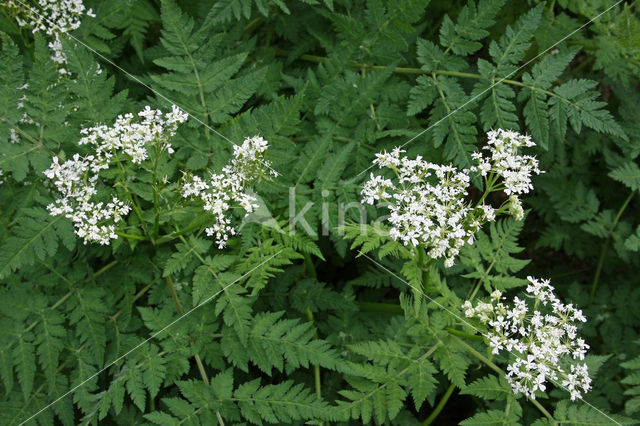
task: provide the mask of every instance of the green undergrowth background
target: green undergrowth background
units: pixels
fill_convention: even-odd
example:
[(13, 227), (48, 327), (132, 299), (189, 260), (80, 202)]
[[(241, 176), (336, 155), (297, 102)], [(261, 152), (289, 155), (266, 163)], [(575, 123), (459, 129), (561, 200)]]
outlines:
[[(44, 424), (334, 424), (598, 424), (640, 422), (640, 261), (640, 170), (637, 157), (640, 152), (640, 23), (637, 2), (622, 2), (582, 29), (578, 29), (614, 3), (602, 0), (356, 1), (271, 1), (259, 0), (189, 1), (115, 0), (86, 2), (97, 14), (63, 40), (69, 74), (59, 75), (43, 37), (18, 27), (9, 10), (0, 5), (0, 170), (0, 378), (0, 416), (2, 424), (17, 424), (80, 385), (30, 422)], [(140, 219), (131, 213), (125, 227), (130, 236), (105, 247), (81, 244), (67, 219), (50, 216), (44, 207), (56, 196), (42, 175), (53, 157), (89, 152), (77, 145), (82, 128), (101, 123), (110, 125), (118, 114), (139, 111), (145, 105), (168, 110), (167, 98), (193, 116), (171, 141), (176, 152), (163, 171), (175, 183), (185, 170), (202, 175), (229, 160), (233, 146), (216, 132), (237, 143), (257, 133), (269, 141), (268, 159), (281, 176), (255, 188), (279, 226), (247, 223), (225, 250), (218, 252), (202, 230), (207, 217), (195, 206), (165, 213), (159, 220), (160, 238), (150, 241), (144, 233), (154, 187), (140, 175), (127, 175), (129, 189), (145, 208)], [(535, 191), (523, 198), (528, 214), (523, 222), (506, 219), (486, 227), (449, 270), (438, 264), (426, 275), (404, 248), (370, 234), (353, 242), (338, 232), (339, 203), (359, 202), (359, 188), (376, 153), (407, 142), (408, 155), (467, 168), (490, 128), (508, 128), (532, 135), (544, 174), (534, 178)], [(483, 298), (492, 287), (517, 294), (527, 275), (550, 279), (561, 297), (581, 307), (589, 320), (580, 330), (591, 347), (588, 358), (594, 389), (585, 398), (607, 416), (556, 387), (532, 401), (514, 396), (499, 371), (508, 358), (491, 354), (478, 335), (454, 316), (473, 287)], [(314, 233), (289, 232), (289, 219), (301, 212)], [(217, 292), (218, 296), (151, 340), (145, 339)], [(415, 286), (426, 287), (436, 303), (414, 292), (390, 271)], [(360, 249), (384, 265), (388, 272), (359, 254)], [(385, 212), (367, 208), (369, 222)], [(356, 222), (357, 209), (349, 209), (346, 218)], [(178, 188), (167, 185), (163, 197)]]

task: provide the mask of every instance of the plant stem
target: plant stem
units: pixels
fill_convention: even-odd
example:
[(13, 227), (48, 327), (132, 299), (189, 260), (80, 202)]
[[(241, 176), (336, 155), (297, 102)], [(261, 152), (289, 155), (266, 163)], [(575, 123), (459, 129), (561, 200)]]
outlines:
[(482, 336), (469, 334), (456, 329), (450, 327), (446, 327), (445, 329), (449, 334), (463, 338), (473, 340), (480, 341), (484, 341), (484, 339)]
[[(318, 401), (322, 399), (321, 377), (319, 364), (313, 364), (313, 367), (315, 390)], [(314, 264), (310, 256), (307, 252), (304, 256), (304, 260), (305, 272), (310, 276), (315, 279), (317, 279), (317, 275)], [(312, 312), (308, 306), (306, 310), (308, 320), (313, 324), (316, 329), (314, 333), (314, 340), (319, 338), (315, 324), (314, 317)], [(323, 422), (318, 423), (322, 426)]]
[(96, 277), (102, 274), (117, 264), (119, 262), (116, 260), (113, 261), (104, 266), (93, 274), (94, 277)]
[[(139, 291), (134, 297), (132, 303), (134, 303), (144, 295), (158, 280), (157, 277), (156, 279), (149, 284), (148, 284)], [(119, 316), (122, 312), (122, 308), (116, 312), (112, 318), (111, 316), (111, 320), (115, 322)]]
[(159, 217), (160, 215), (158, 201), (158, 189), (157, 170), (159, 163), (159, 158), (162, 152), (158, 148), (156, 139), (155, 149), (155, 153), (153, 173), (153, 192), (154, 216), (153, 241), (157, 240), (159, 231)]
[(611, 227), (608, 231), (607, 236), (605, 242), (602, 247), (599, 258), (598, 263), (594, 277), (591, 287), (589, 300), (589, 304), (592, 304), (595, 298), (595, 296), (600, 277), (608, 249), (611, 236), (624, 211), (625, 211), (629, 204), (635, 194), (635, 191), (632, 191), (624, 201), (612, 223)]
[(17, 127), (13, 126), (12, 128), (18, 132), (19, 134), (30, 142), (37, 146), (38, 148), (42, 149), (52, 156), (52, 157), (56, 155), (54, 152), (49, 149), (42, 143), (36, 140), (28, 134), (24, 132), (24, 131)]
[(440, 413), (448, 401), (454, 390), (456, 386), (452, 382), (435, 408), (431, 413), (428, 418), (421, 423), (421, 426), (427, 426), (431, 424)]
[[(175, 289), (173, 282), (170, 276), (167, 276), (166, 279), (167, 284), (178, 313), (181, 317), (183, 314), (183, 310)], [(198, 353), (194, 353), (194, 358), (202, 380), (207, 386), (210, 382), (205, 370), (204, 366)], [(190, 345), (193, 345), (193, 342), (190, 338)]]
[[(314, 374), (315, 389), (318, 400), (322, 398), (321, 387), (321, 383), (320, 368), (318, 364), (313, 364)], [(314, 319), (313, 314), (309, 308), (307, 308), (307, 314), (308, 320), (312, 323), (314, 323)], [(315, 339), (318, 339), (317, 329), (314, 336)]]
[(207, 220), (199, 220), (187, 227), (181, 230), (176, 230), (176, 231), (161, 237), (156, 240), (156, 245), (163, 244), (181, 236), (196, 229), (200, 228), (204, 225), (210, 222), (210, 218), (208, 214), (201, 216)]
[(124, 170), (120, 161), (116, 161), (117, 166), (122, 180), (122, 184), (127, 193), (127, 195), (132, 204), (132, 207), (137, 216), (140, 221), (140, 223), (144, 230), (147, 235), (149, 235), (144, 219), (142, 218), (142, 214), (140, 209), (135, 201), (133, 193), (130, 191), (126, 182), (126, 175)]
[(307, 253), (304, 254), (304, 259), (305, 269), (308, 274), (313, 278), (317, 278), (317, 274), (315, 269), (315, 265), (314, 265), (310, 255)]
[(427, 260), (427, 258), (424, 247), (420, 246), (417, 247), (418, 263), (422, 271), (422, 277), (421, 275), (422, 283), (422, 290), (425, 296), (427, 294), (428, 290), (429, 277), (429, 273), (432, 263), (431, 259)]
[(147, 237), (137, 235), (129, 234), (117, 231), (114, 233), (120, 237), (127, 239), (138, 240), (147, 241), (150, 239)]
[[(504, 376), (505, 372), (483, 355), (474, 348), (467, 343), (451, 333), (452, 338), (464, 346), (469, 352), (471, 354), (498, 374)], [(558, 424), (553, 417), (544, 406), (541, 405), (537, 400), (529, 398), (529, 401), (546, 417), (555, 425)]]
[[(567, 102), (568, 100), (561, 96), (553, 92), (534, 86), (529, 85), (516, 80), (504, 79), (497, 77), (488, 79), (480, 74), (441, 70), (427, 71), (420, 68), (404, 67), (396, 67), (392, 69), (394, 73), (403, 74), (423, 75), (428, 74), (441, 75), (484, 80), (488, 80), (492, 83), (503, 83), (515, 86), (523, 87), (532, 90), (540, 92)], [(295, 58), (302, 60), (311, 62), (320, 63), (327, 61), (331, 62), (331, 59), (326, 57), (304, 54)], [(354, 68), (372, 70), (384, 70), (390, 68), (385, 66), (360, 64), (355, 61), (350, 64)], [(276, 54), (280, 56), (288, 56), (289, 52), (282, 50), (277, 50)]]

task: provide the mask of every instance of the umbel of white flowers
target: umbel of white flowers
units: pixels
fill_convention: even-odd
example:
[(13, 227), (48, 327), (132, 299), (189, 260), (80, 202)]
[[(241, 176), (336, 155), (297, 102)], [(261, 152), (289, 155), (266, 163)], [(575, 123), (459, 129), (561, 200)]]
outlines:
[[(270, 163), (264, 160), (264, 155), (268, 147), (268, 142), (258, 135), (244, 140), (242, 146), (235, 145), (233, 157), (228, 165), (223, 167), (221, 173), (211, 173), (208, 180), (204, 180), (194, 175), (188, 175), (182, 189), (182, 193), (185, 198), (192, 197), (199, 199), (204, 205), (204, 210), (212, 214), (215, 221), (211, 226), (205, 229), (208, 236), (215, 236), (219, 249), (224, 248), (230, 236), (235, 235), (237, 230), (232, 226), (229, 210), (237, 205), (244, 210), (246, 215), (254, 211), (258, 206), (256, 197), (247, 192), (248, 188), (256, 181), (262, 177), (269, 174), (277, 177), (277, 172), (270, 168)], [(269, 167), (269, 173), (265, 171)]]
[(498, 289), (491, 294), (490, 302), (477, 301), (475, 308), (469, 300), (461, 306), (468, 318), (476, 318), (490, 327), (485, 335), (494, 354), (506, 350), (517, 357), (507, 368), (506, 378), (511, 385), (515, 394), (522, 393), (535, 400), (535, 391), (545, 391), (547, 381), (560, 382), (569, 392), (572, 400), (582, 397), (582, 392), (588, 392), (591, 387), (587, 364), (575, 361), (584, 359), (589, 346), (577, 334), (576, 322), (587, 322), (581, 310), (577, 309), (571, 304), (565, 305), (555, 296), (549, 280), (541, 280), (528, 276), (529, 284), (526, 289), (526, 298), (533, 302), (533, 308), (528, 307), (526, 301), (515, 297), (511, 308), (501, 302), (502, 294)]
[[(439, 165), (426, 161), (420, 156), (414, 159), (399, 156), (404, 151), (397, 147), (389, 153), (385, 152), (377, 154), (374, 164), (394, 172), (395, 180), (371, 173), (370, 180), (365, 183), (362, 190), (363, 203), (372, 204), (382, 201), (391, 212), (387, 220), (391, 225), (389, 235), (392, 239), (402, 241), (405, 245), (424, 246), (429, 257), (433, 259), (445, 258), (445, 266), (451, 267), (462, 246), (473, 243), (475, 234), (485, 222), (494, 220), (497, 214), (508, 213), (520, 221), (524, 215), (519, 195), (533, 189), (530, 175), (541, 173), (535, 157), (518, 154), (519, 148), (535, 146), (531, 139), (516, 132), (499, 129), (488, 133), (488, 145), (483, 149), (490, 153), (486, 159), (481, 152), (474, 153), (473, 158), (479, 163), (469, 169), (459, 169), (451, 165)], [(473, 207), (467, 199), (471, 171), (478, 173), (484, 178), (486, 191), (480, 202)], [(488, 192), (503, 190), (511, 197), (497, 209), (484, 203)]]
[(163, 113), (159, 110), (153, 110), (148, 106), (137, 115), (143, 119), (138, 123), (133, 123), (133, 113), (118, 116), (114, 125), (110, 127), (103, 125), (81, 130), (83, 136), (78, 145), (91, 145), (94, 149), (94, 153), (82, 157), (76, 153), (72, 159), (60, 163), (58, 157), (54, 157), (50, 168), (44, 171), (45, 176), (51, 180), (61, 196), (47, 207), (52, 216), (63, 215), (73, 222), (76, 234), (85, 242), (96, 242), (104, 246), (117, 237), (114, 225), (129, 213), (131, 207), (112, 194), (110, 203), (94, 200), (98, 194), (98, 180), (100, 171), (108, 169), (113, 158), (117, 156), (118, 161), (130, 161), (138, 166), (148, 158), (147, 146), (156, 145), (161, 153), (165, 149), (169, 154), (173, 153), (169, 140), (175, 133), (179, 124), (187, 120), (188, 115), (174, 105), (171, 112)]
[[(57, 63), (61, 64), (65, 64), (67, 59), (62, 46), (60, 35), (78, 28), (81, 23), (81, 16), (86, 15), (92, 17), (96, 16), (91, 9), (86, 9), (82, 0), (7, 0), (5, 7), (16, 11), (16, 19), (19, 26), (24, 27), (31, 27), (34, 33), (41, 31), (55, 39), (48, 44), (53, 51), (52, 60)], [(59, 69), (60, 73), (66, 73), (63, 67)]]

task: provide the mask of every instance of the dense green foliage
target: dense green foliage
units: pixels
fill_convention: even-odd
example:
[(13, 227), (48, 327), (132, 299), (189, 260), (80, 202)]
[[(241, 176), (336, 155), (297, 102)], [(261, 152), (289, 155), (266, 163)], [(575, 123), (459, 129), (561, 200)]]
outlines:
[[(68, 74), (60, 74), (43, 35), (17, 26), (13, 10), (0, 4), (0, 327), (1, 424), (19, 424), (38, 412), (30, 424), (329, 424), (570, 424), (640, 423), (640, 290), (638, 276), (640, 241), (640, 107), (640, 4), (620, 3), (591, 24), (580, 27), (612, 4), (603, 0), (530, 0), (256, 1), (86, 0), (94, 11), (70, 37), (62, 36)], [(527, 212), (525, 220), (503, 219), (486, 226), (450, 269), (437, 262), (427, 271), (412, 250), (357, 224), (357, 210), (338, 207), (360, 202), (359, 189), (377, 152), (406, 143), (408, 155), (463, 167), (472, 165), (471, 153), (484, 145), (490, 128), (514, 129), (532, 135), (544, 174), (534, 178), (535, 190), (523, 198)], [(171, 141), (176, 153), (158, 166), (157, 176), (167, 177), (167, 186), (130, 166), (116, 187), (141, 207), (120, 226), (121, 236), (109, 246), (81, 244), (70, 221), (45, 210), (56, 194), (43, 175), (54, 155), (64, 159), (89, 150), (77, 144), (81, 129), (99, 124), (111, 125), (118, 114), (140, 111), (145, 105), (167, 110), (173, 102), (192, 116)], [(483, 297), (496, 288), (516, 295), (528, 275), (550, 278), (562, 298), (582, 308), (588, 320), (580, 331), (591, 347), (588, 358), (594, 390), (574, 403), (559, 386), (532, 400), (514, 395), (499, 369), (509, 357), (492, 355), (481, 336), (460, 320), (462, 303), (471, 294)], [(257, 133), (269, 141), (268, 159), (280, 175), (253, 188), (274, 219), (247, 221), (223, 251), (203, 232), (209, 218), (197, 205), (174, 205), (183, 171), (203, 175), (227, 163), (235, 144)], [(383, 213), (367, 207), (369, 224)]]

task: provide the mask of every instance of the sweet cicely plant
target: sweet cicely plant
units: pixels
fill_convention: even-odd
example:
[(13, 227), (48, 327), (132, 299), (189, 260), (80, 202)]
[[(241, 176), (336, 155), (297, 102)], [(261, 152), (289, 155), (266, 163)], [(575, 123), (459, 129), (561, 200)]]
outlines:
[(244, 0), (0, 0), (0, 424), (5, 425), (300, 425), (494, 425), (637, 424), (640, 420), (638, 272), (640, 246), (638, 108), (640, 2), (507, 0), (282, 1)]
[[(450, 268), (463, 247), (474, 243), (475, 236), (484, 224), (494, 221), (502, 214), (510, 215), (520, 222), (525, 218), (520, 196), (533, 190), (532, 176), (542, 173), (536, 156), (523, 154), (524, 149), (536, 146), (529, 136), (499, 129), (487, 134), (487, 146), (471, 155), (477, 163), (472, 168), (459, 170), (452, 165), (439, 165), (426, 161), (420, 156), (414, 159), (401, 156), (402, 149), (377, 154), (373, 164), (393, 172), (391, 178), (372, 174), (362, 189), (363, 203), (372, 205), (378, 203), (391, 212), (386, 219), (390, 227), (384, 235), (411, 248), (410, 256), (422, 271), (422, 288), (414, 288), (416, 297), (427, 297), (429, 270), (437, 259), (444, 258), (444, 266)], [(588, 346), (583, 339), (577, 337), (578, 328), (573, 321), (586, 321), (582, 313), (571, 304), (565, 305), (555, 296), (549, 282), (528, 277), (527, 298), (533, 298), (534, 305), (531, 314), (524, 301), (515, 296), (513, 309), (508, 309), (501, 301), (503, 293), (497, 289), (490, 292), (490, 302), (478, 302), (475, 307), (469, 299), (460, 307), (467, 318), (476, 318), (492, 330), (483, 333), (494, 355), (504, 351), (515, 359), (508, 367), (506, 377), (515, 394), (522, 393), (534, 401), (537, 391), (545, 392), (547, 381), (552, 381), (568, 391), (573, 401), (592, 388), (586, 364), (575, 364), (566, 359), (584, 360)], [(472, 177), (482, 176), (484, 191), (476, 202), (469, 198)], [(494, 192), (503, 192), (509, 197), (496, 207), (487, 203), (488, 197)], [(553, 312), (544, 315), (537, 309), (549, 304)], [(458, 316), (462, 323), (469, 324)]]
[[(137, 114), (141, 117), (140, 123), (134, 122), (133, 113), (118, 117), (113, 126), (108, 127), (104, 125), (83, 129), (84, 136), (77, 144), (89, 146), (92, 151), (84, 156), (75, 153), (72, 159), (62, 162), (54, 155), (52, 165), (43, 173), (53, 182), (61, 197), (47, 207), (53, 216), (62, 215), (73, 222), (76, 234), (83, 239), (83, 243), (92, 242), (106, 245), (119, 236), (136, 240), (167, 241), (167, 236), (159, 235), (161, 217), (167, 215), (163, 210), (177, 208), (182, 200), (175, 195), (176, 184), (168, 181), (162, 174), (174, 151), (169, 141), (175, 135), (178, 125), (186, 121), (189, 116), (174, 105), (171, 112), (165, 113), (147, 107)], [(204, 205), (204, 210), (210, 213), (213, 224), (205, 229), (208, 236), (215, 235), (219, 248), (224, 248), (229, 235), (235, 235), (228, 212), (236, 204), (248, 214), (255, 208), (255, 197), (245, 192), (249, 186), (263, 175), (263, 170), (270, 166), (264, 162), (264, 153), (268, 146), (268, 142), (257, 136), (245, 140), (241, 146), (234, 146), (234, 157), (229, 165), (224, 167), (220, 174), (212, 173), (208, 183), (196, 176), (189, 177), (182, 185), (183, 198), (197, 196)], [(132, 167), (138, 167), (145, 173), (143, 194), (130, 189), (131, 185), (128, 178)], [(154, 217), (151, 223), (144, 217), (140, 199), (153, 202)], [(118, 226), (133, 208), (140, 226), (130, 225)], [(183, 229), (168, 233), (172, 237), (183, 234)], [(124, 192), (123, 199), (117, 198), (116, 192)]]

